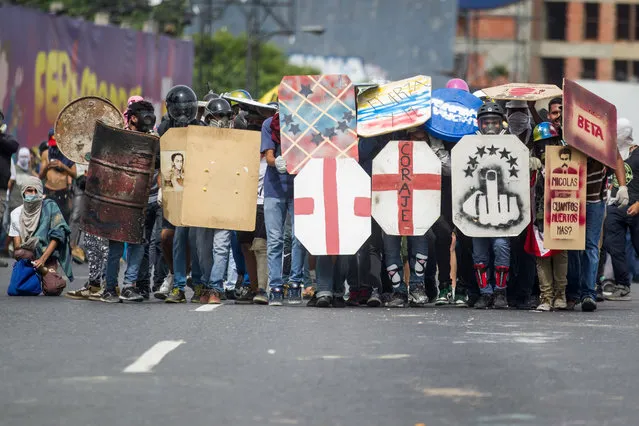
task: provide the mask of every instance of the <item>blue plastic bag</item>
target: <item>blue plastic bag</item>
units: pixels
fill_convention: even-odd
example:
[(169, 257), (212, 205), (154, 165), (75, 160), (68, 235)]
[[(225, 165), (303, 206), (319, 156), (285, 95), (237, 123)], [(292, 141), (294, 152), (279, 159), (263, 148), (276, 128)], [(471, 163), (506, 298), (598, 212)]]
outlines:
[(30, 260), (20, 259), (14, 264), (10, 282), (7, 292), (8, 296), (37, 296), (42, 292), (41, 281), (41, 277), (33, 266)]

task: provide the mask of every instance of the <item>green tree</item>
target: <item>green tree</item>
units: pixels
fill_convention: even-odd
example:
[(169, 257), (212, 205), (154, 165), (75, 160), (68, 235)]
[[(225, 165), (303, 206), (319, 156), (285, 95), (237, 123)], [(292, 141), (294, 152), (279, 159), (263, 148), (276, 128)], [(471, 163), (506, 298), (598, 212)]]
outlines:
[[(195, 50), (194, 79), (194, 89), (200, 98), (208, 92), (207, 83), (211, 84), (211, 89), (218, 93), (246, 87), (246, 66), (247, 38), (245, 34), (236, 37), (227, 31), (218, 31), (212, 36), (207, 34), (203, 35), (198, 34), (194, 36)], [(319, 74), (318, 70), (308, 67), (301, 67), (290, 64), (284, 52), (275, 43), (263, 43), (259, 46), (258, 59), (258, 93), (252, 93), (254, 100), (280, 83), (283, 76), (294, 75)]]

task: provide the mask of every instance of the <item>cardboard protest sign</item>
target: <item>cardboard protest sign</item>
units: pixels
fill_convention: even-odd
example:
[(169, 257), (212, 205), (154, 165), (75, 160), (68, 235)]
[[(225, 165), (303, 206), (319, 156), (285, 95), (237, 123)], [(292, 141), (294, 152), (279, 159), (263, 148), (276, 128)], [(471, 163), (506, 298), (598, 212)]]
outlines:
[(386, 234), (391, 235), (424, 235), (440, 215), (441, 191), (441, 163), (439, 159), (426, 142), (412, 141), (390, 141), (373, 160), (372, 173), (372, 215)]
[(564, 78), (564, 94), (562, 118), (563, 122), (563, 137), (567, 144), (575, 147), (587, 155), (596, 159), (608, 166), (616, 167), (617, 153), (616, 137), (617, 131), (617, 114), (616, 107), (573, 81)]
[(260, 132), (197, 126), (190, 126), (186, 128), (171, 128), (160, 138), (161, 150), (160, 155), (164, 217), (175, 226), (191, 226), (231, 230), (251, 231), (255, 229), (255, 224), (258, 178), (260, 159)]
[(429, 133), (435, 137), (450, 142), (456, 142), (466, 135), (473, 134), (478, 130), (477, 123), (477, 110), (483, 103), (479, 98), (463, 90), (450, 88), (444, 88), (433, 91), (432, 102), (432, 117), (424, 124)]
[(513, 100), (534, 101), (562, 96), (562, 90), (555, 85), (547, 84), (510, 83), (503, 85), (482, 89), (485, 95), (490, 98), (500, 100)]
[(514, 135), (469, 135), (462, 138), (452, 150), (451, 164), (453, 221), (463, 234), (472, 237), (509, 237), (519, 235), (526, 227), (530, 221), (529, 151), (523, 143)]
[(371, 234), (371, 201), (370, 178), (354, 159), (331, 159), (310, 159), (295, 179), (294, 194), (294, 228), (296, 237), (312, 255), (354, 255)]
[(411, 78), (385, 84), (365, 91), (358, 96), (357, 117), (357, 133), (364, 138), (388, 133), (421, 125), (425, 123), (431, 116), (431, 77), (419, 75)]
[(310, 158), (358, 158), (358, 139), (356, 131), (355, 98), (354, 87), (347, 75), (322, 75), (308, 76), (287, 76), (282, 79), (279, 90), (281, 147), (282, 154), (287, 162), (287, 171), (296, 175)]
[(585, 250), (586, 206), (587, 157), (577, 149), (566, 146), (547, 146), (545, 153), (544, 228), (544, 237), (543, 246), (547, 249), (572, 250)]

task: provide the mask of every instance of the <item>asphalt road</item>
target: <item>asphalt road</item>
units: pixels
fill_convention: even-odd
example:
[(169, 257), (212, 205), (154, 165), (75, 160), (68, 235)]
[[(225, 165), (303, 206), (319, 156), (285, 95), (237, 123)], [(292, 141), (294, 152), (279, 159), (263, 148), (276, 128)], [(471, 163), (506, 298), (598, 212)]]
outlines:
[[(638, 302), (604, 302), (593, 315), (579, 312), (547, 313), (512, 311), (481, 311), (459, 308), (381, 309), (359, 308), (333, 309), (223, 305), (208, 311), (196, 311), (200, 304), (165, 305), (159, 302), (136, 304), (113, 304), (44, 297), (6, 297), (10, 268), (0, 268), (0, 426), (49, 425), (84, 426), (177, 425), (479, 425), (639, 425), (639, 383), (635, 361), (638, 351)], [(76, 275), (86, 277), (86, 267), (75, 267)], [(78, 279), (70, 288), (78, 287), (85, 279)]]

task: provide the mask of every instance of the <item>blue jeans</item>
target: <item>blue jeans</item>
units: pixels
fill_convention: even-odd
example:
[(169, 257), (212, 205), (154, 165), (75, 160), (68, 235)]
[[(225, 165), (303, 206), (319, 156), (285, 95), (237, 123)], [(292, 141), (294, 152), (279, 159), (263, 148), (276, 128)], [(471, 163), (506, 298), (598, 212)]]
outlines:
[(198, 261), (201, 271), (200, 280), (196, 283), (203, 284), (208, 288), (222, 293), (224, 290), (224, 278), (229, 260), (229, 255), (231, 247), (231, 231), (214, 229), (200, 228), (192, 228), (195, 232), (195, 243)]
[[(146, 210), (145, 227), (145, 232), (144, 251), (140, 266), (140, 270), (137, 282), (140, 286), (150, 286), (150, 280), (151, 276), (150, 271), (151, 261), (150, 251), (151, 253), (154, 227), (161, 226), (162, 220), (162, 207), (156, 203), (149, 203)], [(166, 275), (166, 267), (161, 254), (153, 256), (154, 274), (154, 283), (161, 283)]]
[(586, 297), (590, 297), (596, 301), (596, 287), (599, 258), (599, 245), (604, 217), (605, 205), (602, 201), (596, 203), (586, 203), (586, 237), (585, 250), (578, 252), (580, 265), (579, 288), (579, 294), (581, 301)]
[[(474, 264), (484, 264), (488, 269), (496, 270), (496, 267), (510, 267), (510, 238), (498, 237), (496, 238), (472, 238), (473, 250), (473, 260)], [(484, 288), (480, 288), (480, 293), (485, 294), (493, 294), (493, 288), (491, 284), (491, 278), (488, 279), (489, 284)], [(491, 251), (492, 251), (494, 267), (489, 269), (491, 263)]]
[[(394, 292), (406, 294), (408, 291), (403, 276), (404, 270), (401, 258), (401, 236), (388, 235), (384, 233), (383, 238), (385, 260), (387, 272), (392, 283)], [(428, 255), (428, 248), (426, 236), (407, 236), (407, 241), (409, 260), (410, 274), (409, 283), (411, 287), (423, 284)]]
[[(289, 214), (293, 223), (293, 234), (294, 232), (294, 220), (293, 199), (282, 199), (267, 197), (264, 201), (264, 212), (267, 235), (267, 260), (269, 271), (270, 288), (275, 288), (280, 287), (284, 284), (282, 277), (282, 264), (284, 240), (284, 226), (287, 214)], [(306, 252), (304, 248), (297, 238), (293, 237), (291, 260), (291, 273), (289, 279), (290, 282), (300, 285), (303, 283), (304, 263)]]
[(317, 297), (329, 296), (332, 297), (343, 297), (345, 291), (344, 282), (347, 276), (349, 268), (349, 258), (354, 256), (317, 256), (316, 267), (316, 274), (317, 284), (316, 293)]
[(201, 279), (202, 273), (198, 257), (198, 253), (195, 241), (198, 228), (180, 227), (176, 227), (174, 235), (173, 246), (174, 286), (183, 290), (186, 284), (187, 272), (187, 247), (190, 247), (191, 268), (192, 284), (203, 284)]
[[(124, 252), (124, 243), (110, 240), (106, 271), (106, 286), (108, 290), (113, 290), (117, 287), (120, 267), (120, 260)], [(129, 244), (127, 246), (127, 266), (124, 277), (123, 285), (132, 285), (136, 283), (144, 254), (144, 244)]]

